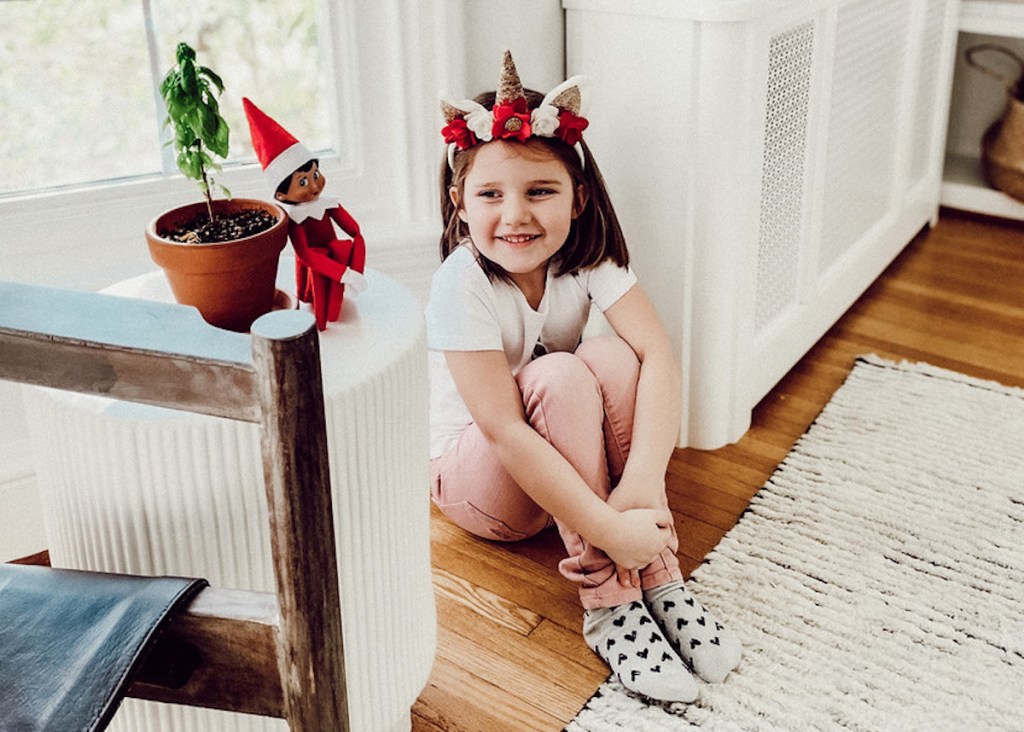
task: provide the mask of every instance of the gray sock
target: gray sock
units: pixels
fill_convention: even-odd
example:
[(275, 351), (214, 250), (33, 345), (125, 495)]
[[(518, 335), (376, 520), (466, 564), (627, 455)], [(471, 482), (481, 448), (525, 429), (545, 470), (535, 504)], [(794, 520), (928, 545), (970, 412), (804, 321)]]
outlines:
[(737, 637), (708, 612), (704, 607), (686, 588), (680, 579), (644, 592), (644, 599), (653, 617), (681, 658), (688, 663), (697, 675), (709, 682), (721, 682), (738, 664), (742, 654), (742, 647)]
[(619, 680), (627, 689), (657, 700), (687, 702), (693, 701), (698, 695), (697, 683), (664, 637), (643, 602), (635, 601), (613, 607), (588, 610), (584, 613), (583, 633), (586, 641), (609, 666)]

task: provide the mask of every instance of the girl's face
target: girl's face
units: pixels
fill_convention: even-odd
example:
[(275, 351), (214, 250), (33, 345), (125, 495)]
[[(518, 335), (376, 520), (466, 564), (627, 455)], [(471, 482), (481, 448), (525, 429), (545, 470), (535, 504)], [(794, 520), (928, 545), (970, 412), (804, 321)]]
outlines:
[(575, 190), (569, 173), (562, 162), (545, 150), (498, 140), (481, 145), (464, 180), (461, 202), (458, 189), (453, 187), (449, 192), (461, 220), (467, 223), (472, 240), (480, 254), (503, 268), (522, 290), (525, 284), (534, 287), (543, 282), (547, 263), (566, 241), (572, 221), (577, 215)]

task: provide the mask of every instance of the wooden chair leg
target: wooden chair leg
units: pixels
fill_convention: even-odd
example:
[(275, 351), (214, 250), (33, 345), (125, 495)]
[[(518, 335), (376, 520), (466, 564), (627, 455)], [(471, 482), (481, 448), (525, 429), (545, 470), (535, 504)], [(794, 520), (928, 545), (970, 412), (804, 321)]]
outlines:
[(280, 620), (278, 662), (282, 685), (285, 716), (293, 730), (345, 730), (349, 727), (334, 529), (318, 336), (313, 327), (291, 339), (274, 330), (282, 321), (279, 315), (275, 321), (257, 321), (253, 326), (253, 366), (265, 377), (258, 379), (262, 409), (262, 447)]

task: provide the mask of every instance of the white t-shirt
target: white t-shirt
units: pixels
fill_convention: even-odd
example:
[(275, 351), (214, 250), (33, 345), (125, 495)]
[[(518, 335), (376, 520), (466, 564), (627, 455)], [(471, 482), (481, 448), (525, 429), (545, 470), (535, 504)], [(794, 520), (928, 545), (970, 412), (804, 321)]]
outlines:
[(427, 339), (429, 349), (431, 396), (431, 457), (436, 458), (443, 454), (472, 422), (472, 418), (452, 379), (443, 351), (474, 351), (497, 350), (504, 352), (513, 376), (536, 356), (555, 351), (573, 352), (579, 343), (593, 303), (603, 312), (621, 298), (637, 281), (632, 269), (620, 267), (610, 260), (572, 275), (554, 277), (549, 266), (544, 294), (537, 309), (532, 309), (517, 286), (499, 279), (489, 280), (477, 262), (475, 252), (464, 243), (450, 254), (433, 276), (430, 298), (426, 309)]

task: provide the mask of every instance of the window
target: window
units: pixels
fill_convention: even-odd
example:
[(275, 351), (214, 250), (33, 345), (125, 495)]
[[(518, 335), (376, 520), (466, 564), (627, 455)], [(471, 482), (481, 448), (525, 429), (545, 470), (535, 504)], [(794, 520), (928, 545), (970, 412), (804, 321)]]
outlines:
[(447, 79), (447, 69), (460, 69), (462, 24), (460, 5), (440, 0), (191, 0), (0, 0), (0, 257), (0, 279), (94, 290), (153, 269), (142, 232), (154, 217), (169, 208), (199, 200), (195, 183), (182, 177), (161, 142), (156, 86), (172, 63), (176, 42), (184, 39), (198, 51), (200, 61), (220, 73), (227, 86), (220, 107), (232, 130), (231, 157), (219, 179), (237, 197), (271, 197), (253, 155), (240, 98), (247, 96), (318, 154), (330, 194), (339, 198), (374, 243), (372, 266), (396, 272), (434, 264), (437, 170), (444, 151), (437, 130), (437, 90), (464, 87)]
[(322, 0), (195, 0), (185, 3), (168, 0), (0, 0), (0, 99), (0, 197), (103, 181), (177, 174), (163, 125), (164, 113), (156, 88), (172, 62), (177, 41), (184, 40), (196, 49), (199, 62), (218, 71), (226, 84), (220, 108), (231, 129), (230, 163), (254, 161), (240, 98), (247, 96), (273, 116), (286, 120), (285, 125), (313, 151), (335, 147), (331, 115), (335, 95)]

